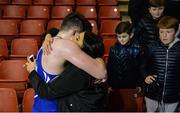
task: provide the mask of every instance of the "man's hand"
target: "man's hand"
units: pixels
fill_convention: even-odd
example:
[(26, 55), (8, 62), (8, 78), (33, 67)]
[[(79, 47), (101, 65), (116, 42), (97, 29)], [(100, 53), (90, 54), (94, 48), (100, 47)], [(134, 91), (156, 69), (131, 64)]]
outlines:
[(43, 54), (46, 55), (50, 54), (50, 53), (52, 50), (52, 46), (51, 46), (53, 42), (53, 39), (50, 34), (47, 34), (44, 41), (42, 45)]
[(28, 58), (30, 57), (27, 57), (27, 61), (24, 66), (25, 68), (26, 66), (26, 70), (30, 73), (34, 70), (35, 70), (36, 64), (36, 60), (35, 58), (33, 62)]
[(156, 81), (156, 79), (154, 79), (158, 76), (154, 75), (150, 75), (145, 78), (145, 83), (150, 84), (154, 81)]

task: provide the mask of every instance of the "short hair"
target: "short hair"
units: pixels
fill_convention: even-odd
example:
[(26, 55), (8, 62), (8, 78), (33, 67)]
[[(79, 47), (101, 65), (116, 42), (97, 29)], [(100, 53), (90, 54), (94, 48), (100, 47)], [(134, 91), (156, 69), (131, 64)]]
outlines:
[(91, 32), (85, 32), (84, 38), (82, 51), (83, 51), (89, 55), (94, 58), (101, 57), (103, 56), (104, 52), (104, 45), (102, 39), (103, 38), (101, 38), (97, 35)]
[(43, 42), (47, 34), (51, 34), (52, 37), (56, 36), (58, 34), (59, 30), (60, 29), (55, 28), (51, 28), (47, 30), (48, 31), (43, 32), (42, 36), (42, 40)]
[(89, 21), (82, 15), (77, 12), (73, 12), (73, 13), (68, 14), (64, 19), (61, 25), (61, 28), (59, 29), (64, 30), (74, 29), (78, 32), (89, 31), (92, 31), (92, 27)]
[(164, 0), (149, 0), (149, 7), (158, 7), (165, 6), (165, 4)]
[(179, 22), (176, 18), (169, 16), (166, 16), (162, 17), (158, 23), (159, 30), (161, 27), (161, 29), (165, 29), (174, 28), (176, 32), (178, 30), (179, 26)]
[(132, 33), (132, 24), (128, 21), (123, 21), (125, 22), (120, 22), (117, 26), (115, 30), (116, 34), (120, 34), (125, 32), (129, 34)]

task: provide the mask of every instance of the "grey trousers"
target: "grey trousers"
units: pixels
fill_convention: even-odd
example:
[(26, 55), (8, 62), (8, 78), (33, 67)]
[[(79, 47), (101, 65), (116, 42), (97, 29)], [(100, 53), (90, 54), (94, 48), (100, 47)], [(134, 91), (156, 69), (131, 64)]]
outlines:
[(175, 110), (178, 104), (178, 102), (174, 103), (167, 103), (159, 102), (155, 100), (151, 99), (147, 97), (145, 97), (146, 106), (147, 112), (155, 112), (158, 108), (158, 112), (168, 112), (168, 113), (172, 112), (173, 113)]

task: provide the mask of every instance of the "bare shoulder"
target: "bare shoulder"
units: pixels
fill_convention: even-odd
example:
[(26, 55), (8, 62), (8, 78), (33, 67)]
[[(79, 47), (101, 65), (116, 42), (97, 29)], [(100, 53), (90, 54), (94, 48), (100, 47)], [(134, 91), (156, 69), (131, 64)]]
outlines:
[(56, 49), (65, 51), (72, 50), (70, 51), (74, 50), (79, 49), (81, 48), (74, 42), (70, 40), (66, 39), (55, 39), (52, 46), (53, 46), (53, 49)]

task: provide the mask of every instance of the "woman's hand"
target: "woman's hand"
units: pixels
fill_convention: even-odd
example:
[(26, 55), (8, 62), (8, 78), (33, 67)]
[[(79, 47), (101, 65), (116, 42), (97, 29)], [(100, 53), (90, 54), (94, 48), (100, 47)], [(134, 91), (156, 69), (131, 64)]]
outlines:
[(43, 54), (46, 55), (50, 54), (50, 53), (52, 50), (52, 46), (51, 46), (53, 42), (53, 39), (50, 34), (47, 34), (44, 41), (42, 45)]

